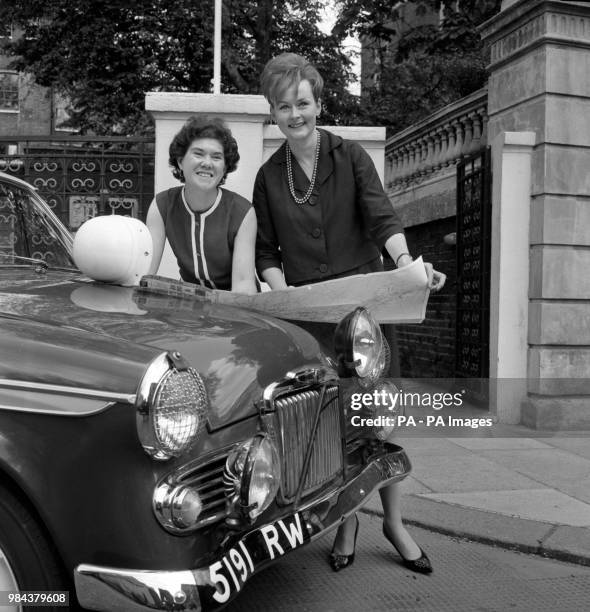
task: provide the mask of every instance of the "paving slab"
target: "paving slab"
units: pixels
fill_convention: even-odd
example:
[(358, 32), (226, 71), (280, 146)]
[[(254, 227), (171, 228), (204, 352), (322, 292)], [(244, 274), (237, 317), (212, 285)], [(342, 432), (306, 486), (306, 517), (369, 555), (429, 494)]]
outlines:
[(471, 451), (478, 452), (484, 450), (519, 450), (542, 449), (548, 449), (552, 448), (548, 442), (538, 440), (531, 438), (467, 438), (465, 439), (452, 439), (451, 442), (456, 445), (460, 446)]
[(479, 451), (478, 456), (489, 460), (512, 471), (516, 474), (520, 474), (546, 486), (563, 492), (585, 502), (590, 504), (590, 460), (559, 449), (552, 448), (545, 450), (501, 450)]
[(539, 482), (513, 470), (510, 465), (504, 466), (470, 451), (460, 455), (428, 455), (421, 453), (409, 453), (413, 467), (412, 476), (434, 492), (447, 493), (455, 493), (469, 491), (498, 490), (525, 489), (539, 489)]
[(549, 523), (581, 527), (590, 527), (590, 505), (555, 490), (543, 488), (535, 490), (491, 491), (453, 494), (447, 493), (440, 494), (434, 493), (418, 494), (423, 498), (500, 514), (521, 518)]
[(585, 458), (590, 460), (590, 433), (587, 437), (581, 438), (563, 438), (559, 437), (546, 440), (545, 441), (547, 445), (554, 447)]

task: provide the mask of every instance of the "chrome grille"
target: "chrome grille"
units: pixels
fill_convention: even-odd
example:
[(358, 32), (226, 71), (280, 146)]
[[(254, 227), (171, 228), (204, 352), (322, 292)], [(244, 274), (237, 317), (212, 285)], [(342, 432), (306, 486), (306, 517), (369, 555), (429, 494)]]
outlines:
[[(306, 453), (311, 440), (314, 418), (320, 395), (320, 389), (312, 389), (280, 397), (274, 402), (279, 422), (282, 451), (282, 475), (281, 490), (284, 501), (289, 502), (295, 497), (303, 469)], [(330, 386), (326, 390), (316, 436), (313, 445), (309, 466), (302, 490), (302, 497), (320, 488), (341, 474), (343, 465), (340, 408), (338, 398), (338, 387)]]
[(222, 454), (200, 463), (195, 467), (189, 469), (180, 476), (178, 480), (178, 484), (182, 484), (189, 485), (197, 490), (203, 505), (203, 509), (198, 522), (197, 527), (201, 527), (218, 521), (226, 516), (226, 499), (223, 484), (223, 473), (227, 457), (227, 454)]

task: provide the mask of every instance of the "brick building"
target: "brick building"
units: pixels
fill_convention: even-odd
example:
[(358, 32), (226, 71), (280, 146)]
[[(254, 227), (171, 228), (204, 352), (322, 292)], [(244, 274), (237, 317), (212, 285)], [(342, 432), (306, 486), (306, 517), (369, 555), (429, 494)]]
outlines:
[[(17, 72), (9, 67), (14, 58), (7, 54), (3, 46), (20, 33), (9, 25), (4, 25), (0, 31), (0, 137), (12, 136), (41, 136), (50, 135), (60, 131), (59, 125), (65, 117), (64, 110), (65, 105), (63, 100), (50, 88), (40, 86), (34, 82), (31, 76)], [(2, 143), (0, 152), (6, 153), (10, 144)]]

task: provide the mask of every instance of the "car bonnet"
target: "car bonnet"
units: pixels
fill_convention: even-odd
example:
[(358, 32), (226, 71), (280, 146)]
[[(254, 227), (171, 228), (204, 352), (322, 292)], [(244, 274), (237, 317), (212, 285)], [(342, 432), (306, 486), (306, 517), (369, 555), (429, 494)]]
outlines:
[[(214, 428), (245, 417), (253, 411), (253, 401), (260, 398), (264, 388), (283, 378), (287, 372), (318, 362), (321, 358), (317, 342), (307, 333), (293, 324), (242, 309), (212, 304), (193, 298), (183, 298), (147, 293), (137, 289), (91, 282), (80, 275), (51, 271), (41, 276), (25, 271), (7, 276), (0, 271), (0, 314), (42, 325), (44, 338), (52, 345), (62, 348), (65, 336), (71, 339), (72, 334), (84, 332), (84, 338), (75, 340), (77, 345), (84, 344), (97, 359), (88, 361), (88, 376), (95, 385), (103, 384), (106, 390), (115, 385), (126, 386), (126, 392), (135, 392), (145, 365), (160, 351), (177, 350), (204, 377), (211, 403), (210, 427)], [(127, 371), (112, 367), (121, 354), (136, 364)], [(69, 364), (66, 350), (64, 367), (77, 366), (77, 380), (84, 376), (79, 363)], [(69, 358), (79, 360), (79, 352), (74, 351)], [(106, 370), (102, 382), (100, 369)]]

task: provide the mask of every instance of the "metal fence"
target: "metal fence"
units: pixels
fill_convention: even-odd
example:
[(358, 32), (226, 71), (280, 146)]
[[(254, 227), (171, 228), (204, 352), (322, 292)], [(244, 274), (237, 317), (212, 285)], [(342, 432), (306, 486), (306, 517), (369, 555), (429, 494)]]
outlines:
[(473, 379), (471, 391), (476, 398), (485, 399), (488, 395), (487, 378), (489, 374), (490, 268), (491, 238), (491, 167), (490, 150), (488, 146), (476, 155), (463, 159), (457, 168), (457, 288), (456, 359), (456, 377)]
[(154, 142), (152, 138), (98, 137), (61, 135), (48, 137), (28, 136), (0, 137), (0, 170), (23, 179), (32, 184), (69, 229), (75, 231), (85, 220), (101, 214), (122, 214), (145, 220), (147, 209), (154, 195)]

